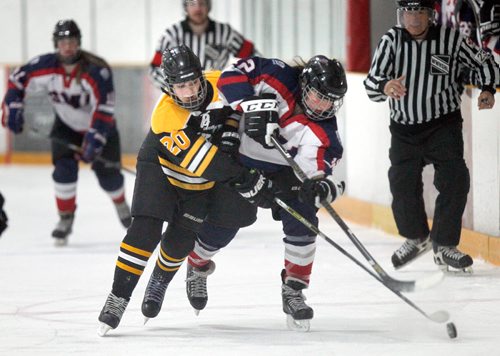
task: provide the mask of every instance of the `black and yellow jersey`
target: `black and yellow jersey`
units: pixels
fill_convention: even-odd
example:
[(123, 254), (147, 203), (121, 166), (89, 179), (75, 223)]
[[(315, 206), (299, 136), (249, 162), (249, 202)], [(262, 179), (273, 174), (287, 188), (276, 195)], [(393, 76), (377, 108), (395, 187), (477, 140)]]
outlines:
[(217, 131), (225, 125), (235, 126), (238, 122), (231, 116), (233, 112), (231, 108), (223, 105), (220, 99), (216, 84), (220, 75), (219, 71), (205, 72), (207, 83), (207, 107), (202, 111), (191, 112), (177, 105), (171, 97), (165, 94), (161, 96), (152, 114), (151, 121), (151, 132), (160, 145), (155, 145), (158, 149), (158, 160), (170, 183), (179, 188), (190, 190), (203, 190), (212, 188), (216, 181), (226, 181), (240, 174), (243, 168), (231, 159), (229, 155), (219, 151), (213, 139), (216, 135)]

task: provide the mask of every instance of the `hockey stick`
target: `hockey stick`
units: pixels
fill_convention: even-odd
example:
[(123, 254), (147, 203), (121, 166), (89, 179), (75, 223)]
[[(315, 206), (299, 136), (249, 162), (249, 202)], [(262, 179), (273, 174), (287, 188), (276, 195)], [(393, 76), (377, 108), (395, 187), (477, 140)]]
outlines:
[[(81, 147), (71, 143), (63, 139), (55, 137), (47, 136), (44, 134), (37, 128), (31, 126), (30, 129), (31, 131), (41, 137), (47, 138), (54, 142), (62, 145), (77, 153), (81, 154), (82, 152)], [(124, 166), (117, 162), (110, 161), (100, 156), (96, 156), (95, 160), (102, 163), (107, 168), (114, 168), (122, 170), (135, 176), (136, 172)]]
[[(412, 292), (416, 290), (426, 289), (440, 282), (444, 275), (441, 271), (437, 272), (437, 273), (419, 280), (411, 281), (403, 281), (395, 279), (388, 275), (385, 271), (377, 262), (364, 246), (354, 234), (340, 216), (336, 212), (331, 205), (322, 203), (322, 207), (324, 207), (329, 214), (342, 229), (367, 261), (380, 277), (383, 280), (393, 288), (399, 291), (408, 292)], [(273, 135), (271, 139), (274, 145), (293, 170), (302, 182), (308, 179), (306, 175), (290, 154)], [(329, 239), (326, 240), (330, 243)]]
[(369, 274), (379, 282), (418, 312), (431, 321), (438, 323), (445, 323), (449, 321), (450, 317), (449, 312), (442, 310), (429, 314), (424, 311), (413, 302), (402, 294), (399, 290), (395, 289), (392, 285), (370, 270), (358, 260), (322, 232), (314, 225), (280, 199), (275, 197), (274, 200), (277, 204), (292, 216), (312, 231), (323, 238), (340, 252)]

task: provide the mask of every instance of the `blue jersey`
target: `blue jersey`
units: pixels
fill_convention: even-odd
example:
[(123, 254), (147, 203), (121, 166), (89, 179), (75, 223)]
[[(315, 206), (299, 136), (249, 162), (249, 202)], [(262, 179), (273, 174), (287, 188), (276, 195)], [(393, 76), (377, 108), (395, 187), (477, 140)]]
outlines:
[(104, 134), (115, 125), (113, 116), (114, 112), (115, 98), (111, 71), (108, 65), (102, 59), (82, 50), (80, 59), (71, 73), (66, 72), (56, 53), (50, 53), (36, 57), (24, 65), (16, 69), (9, 77), (8, 89), (4, 100), (7, 105), (13, 102), (23, 102), (25, 94), (31, 92), (47, 92), (50, 100), (57, 115), (68, 127), (78, 132), (86, 132), (91, 126)]
[[(312, 121), (304, 115), (299, 105), (300, 91), (300, 68), (292, 67), (280, 60), (257, 57), (253, 57), (239, 61), (223, 72), (218, 82), (218, 86), (221, 96), (233, 109), (237, 109), (242, 101), (253, 96), (271, 93), (275, 95), (278, 102), (278, 111), (280, 118), (280, 139), (286, 149), (293, 155), (295, 160), (309, 177), (331, 174), (332, 168), (341, 157), (343, 150), (337, 130), (336, 118), (320, 121)], [(244, 123), (240, 123), (241, 141), (240, 152), (243, 156), (243, 161), (255, 167), (268, 171), (274, 171), (287, 163), (278, 151), (274, 149), (266, 149), (243, 132)]]

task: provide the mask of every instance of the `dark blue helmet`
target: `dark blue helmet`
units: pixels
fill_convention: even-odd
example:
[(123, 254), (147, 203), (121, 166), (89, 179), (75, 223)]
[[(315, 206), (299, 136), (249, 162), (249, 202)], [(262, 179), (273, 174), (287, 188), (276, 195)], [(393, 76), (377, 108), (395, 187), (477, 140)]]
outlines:
[(81, 34), (80, 30), (78, 26), (74, 20), (69, 19), (67, 20), (61, 20), (56, 23), (53, 33), (53, 37), (54, 47), (57, 47), (57, 41), (61, 39), (74, 37), (78, 39), (79, 44), (81, 44)]

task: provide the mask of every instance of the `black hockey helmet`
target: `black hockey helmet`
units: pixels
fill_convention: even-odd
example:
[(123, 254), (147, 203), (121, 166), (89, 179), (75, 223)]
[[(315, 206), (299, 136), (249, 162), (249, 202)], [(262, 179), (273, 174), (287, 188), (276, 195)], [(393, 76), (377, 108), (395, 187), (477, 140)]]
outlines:
[(53, 39), (54, 47), (57, 48), (57, 41), (61, 39), (73, 37), (78, 39), (79, 46), (81, 43), (81, 32), (78, 26), (74, 20), (70, 19), (61, 20), (56, 23), (53, 33)]
[[(205, 100), (207, 93), (207, 84), (199, 58), (194, 54), (190, 48), (184, 45), (181, 45), (176, 47), (168, 48), (163, 52), (161, 68), (164, 76), (164, 81), (166, 85), (164, 89), (174, 100), (180, 106), (191, 111), (198, 110)], [(174, 88), (174, 84), (178, 84), (197, 80), (200, 79), (200, 88), (196, 97), (187, 103), (183, 102), (175, 93)]]
[[(182, 0), (182, 2), (184, 10), (186, 10), (186, 9), (189, 4), (193, 4), (199, 1), (200, 0)], [(211, 0), (204, 0), (207, 6), (209, 11), (211, 10)]]
[(302, 96), (301, 103), (306, 115), (313, 120), (322, 120), (332, 118), (341, 106), (343, 102), (343, 98), (347, 91), (347, 84), (346, 75), (342, 65), (335, 59), (329, 59), (322, 55), (318, 55), (311, 58), (305, 65), (300, 77)]

